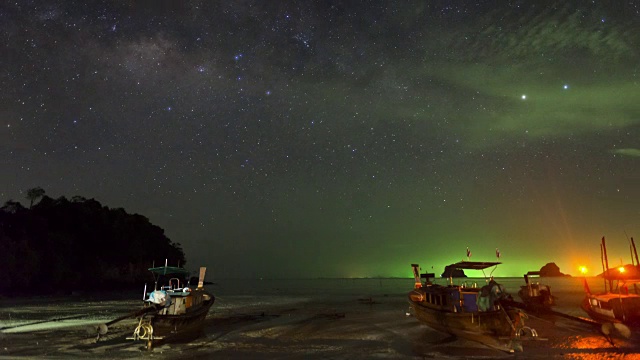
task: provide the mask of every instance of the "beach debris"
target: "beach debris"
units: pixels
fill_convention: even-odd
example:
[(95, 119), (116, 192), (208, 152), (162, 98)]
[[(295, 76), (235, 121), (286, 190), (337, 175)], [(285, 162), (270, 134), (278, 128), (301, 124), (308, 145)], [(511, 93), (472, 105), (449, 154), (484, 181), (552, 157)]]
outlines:
[(619, 335), (627, 339), (629, 339), (631, 336), (631, 331), (629, 327), (622, 323), (613, 323), (614, 327)]
[(518, 341), (512, 340), (510, 344), (510, 353), (518, 352), (522, 352), (524, 351), (522, 343)]
[(629, 327), (622, 323), (614, 323), (609, 322), (601, 324), (601, 331), (605, 338), (612, 344), (610, 345), (615, 345), (613, 341), (612, 335), (628, 339), (631, 337), (631, 331)]
[(323, 313), (317, 314), (312, 318), (323, 318), (327, 319), (334, 320), (345, 318), (346, 314), (344, 313), (337, 312), (333, 312), (331, 313)]
[(358, 301), (361, 304), (371, 305), (375, 304), (379, 304), (380, 303), (376, 301), (371, 297), (367, 297), (369, 298), (359, 298)]
[(99, 335), (103, 335), (107, 334), (108, 330), (108, 328), (106, 324), (101, 324), (97, 327), (97, 331)]

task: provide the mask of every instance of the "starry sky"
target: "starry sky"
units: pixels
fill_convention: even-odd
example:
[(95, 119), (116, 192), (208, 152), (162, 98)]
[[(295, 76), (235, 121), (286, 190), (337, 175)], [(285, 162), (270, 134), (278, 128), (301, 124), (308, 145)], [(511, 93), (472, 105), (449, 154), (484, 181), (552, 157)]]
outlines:
[(205, 265), (213, 278), (411, 276), (411, 262), (440, 272), (444, 265), (465, 259), (467, 246), (474, 261), (493, 261), (498, 247), (503, 263), (493, 275), (518, 276), (554, 261), (564, 273), (577, 274), (580, 264), (600, 270), (599, 238), (608, 237), (610, 263), (629, 262), (628, 236), (640, 240), (640, 1), (380, 1), (111, 1), (13, 0), (0, 4), (1, 71), (0, 76), (0, 200), (27, 203), (26, 190), (40, 185), (51, 198), (82, 196), (100, 201), (103, 205), (145, 215), (184, 248), (190, 267)]

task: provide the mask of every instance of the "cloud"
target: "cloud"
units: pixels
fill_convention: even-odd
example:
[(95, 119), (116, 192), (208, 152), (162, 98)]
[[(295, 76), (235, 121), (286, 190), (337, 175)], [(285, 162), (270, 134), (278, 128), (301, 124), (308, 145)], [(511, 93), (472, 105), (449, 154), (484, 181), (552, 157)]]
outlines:
[(496, 52), (511, 57), (527, 57), (543, 54), (549, 54), (559, 55), (565, 53), (573, 53), (582, 50), (589, 54), (617, 58), (635, 55), (632, 39), (626, 36), (624, 29), (603, 25), (604, 23), (595, 19), (584, 20), (584, 13), (568, 11), (542, 13), (537, 16), (525, 18), (524, 23), (510, 24), (513, 31), (505, 31), (500, 27), (491, 27), (479, 34), (481, 38), (494, 40), (490, 42)]
[(632, 148), (627, 148), (623, 149), (615, 149), (610, 151), (614, 154), (616, 154), (625, 156), (636, 157), (640, 157), (640, 149)]
[(443, 84), (443, 88), (448, 89), (449, 99), (442, 97), (437, 106), (454, 106), (456, 116), (451, 117), (450, 124), (459, 126), (458, 133), (467, 135), (470, 144), (491, 144), (513, 136), (546, 139), (580, 135), (588, 135), (614, 129), (625, 129), (639, 124), (635, 95), (639, 85), (624, 76), (625, 68), (611, 68), (604, 74), (593, 74), (588, 71), (567, 70), (570, 66), (565, 63), (556, 63), (541, 67), (529, 67), (525, 64), (514, 65), (480, 64), (438, 64), (432, 63), (415, 72), (426, 79), (435, 79), (434, 83)]

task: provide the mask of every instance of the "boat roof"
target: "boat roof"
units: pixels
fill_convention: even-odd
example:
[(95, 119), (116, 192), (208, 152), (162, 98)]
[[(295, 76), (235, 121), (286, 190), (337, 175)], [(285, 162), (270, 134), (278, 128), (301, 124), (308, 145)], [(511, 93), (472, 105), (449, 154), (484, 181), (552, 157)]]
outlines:
[(528, 271), (525, 275), (529, 276), (534, 275), (540, 275), (540, 271)]
[(466, 270), (464, 269), (473, 270), (482, 270), (502, 263), (500, 262), (487, 262), (467, 261), (462, 261), (449, 265), (449, 267), (456, 267), (454, 268), (459, 269)]
[[(617, 280), (622, 281), (628, 283), (636, 283), (640, 282), (640, 268), (637, 266), (628, 264), (619, 267), (615, 267), (608, 270), (601, 274), (601, 276), (608, 280)], [(624, 272), (620, 272), (620, 268), (624, 268)]]
[(162, 275), (174, 274), (181, 275), (190, 275), (190, 271), (187, 270), (181, 267), (167, 266), (162, 266), (164, 267), (159, 267), (149, 268), (148, 270), (155, 274)]

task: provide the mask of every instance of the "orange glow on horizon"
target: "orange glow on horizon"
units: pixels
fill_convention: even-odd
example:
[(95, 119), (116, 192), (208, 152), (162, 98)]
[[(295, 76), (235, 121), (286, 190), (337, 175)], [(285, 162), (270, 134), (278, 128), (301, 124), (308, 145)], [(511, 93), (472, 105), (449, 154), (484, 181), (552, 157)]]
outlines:
[(622, 265), (620, 268), (619, 266), (619, 270), (622, 274), (623, 273), (625, 272), (625, 269)]

